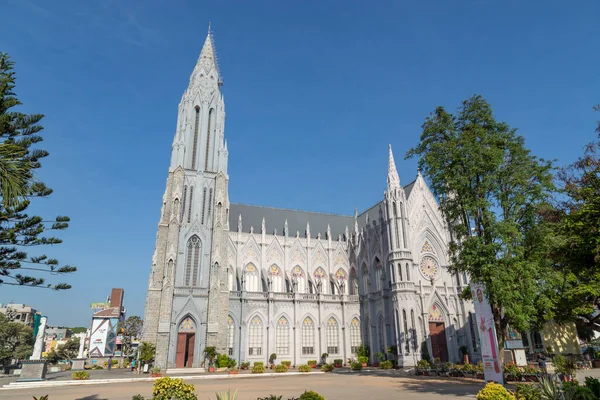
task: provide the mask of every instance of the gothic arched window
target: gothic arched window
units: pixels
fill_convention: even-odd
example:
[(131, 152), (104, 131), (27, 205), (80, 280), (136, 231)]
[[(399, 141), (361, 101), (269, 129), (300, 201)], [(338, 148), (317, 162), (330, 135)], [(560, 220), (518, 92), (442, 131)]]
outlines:
[(200, 107), (196, 105), (195, 109), (196, 113), (195, 115), (194, 132), (192, 150), (192, 156), (191, 169), (195, 169), (196, 167), (197, 150), (198, 142), (199, 118), (200, 120)]
[(233, 355), (234, 342), (235, 332), (235, 325), (233, 320), (231, 316), (228, 316), (228, 342), (227, 340), (228, 346), (228, 355), (231, 356)]
[(351, 289), (350, 287), (351, 292), (350, 294), (354, 295), (358, 295), (359, 293), (359, 289), (357, 273), (355, 268), (352, 268), (351, 273)]
[(303, 322), (302, 329), (302, 355), (309, 355), (314, 354), (314, 325), (313, 321), (310, 317), (306, 317)]
[(192, 185), (190, 188), (190, 193), (188, 209), (188, 213), (187, 222), (190, 223), (192, 217), (192, 213), (193, 195), (194, 188)]
[(180, 217), (179, 217), (182, 223), (183, 223), (184, 219), (186, 205), (187, 189), (187, 185), (185, 185), (183, 191), (182, 201), (180, 213)]
[(263, 325), (260, 317), (256, 316), (250, 321), (249, 332), (249, 339), (248, 354), (251, 356), (258, 356), (262, 354)]
[(300, 293), (306, 293), (306, 278), (304, 273), (301, 267), (299, 266), (295, 266), (292, 270), (291, 277), (292, 275), (292, 280), (294, 281), (297, 286), (297, 292)]
[(229, 291), (234, 291), (238, 289), (236, 288), (235, 287), (235, 281), (233, 271), (231, 267), (228, 270), (228, 287)]
[(200, 262), (201, 248), (201, 244), (200, 240), (198, 236), (194, 235), (188, 240), (187, 247), (186, 269), (185, 272), (185, 286), (196, 286), (198, 282), (198, 277)]
[(400, 262), (397, 267), (398, 272), (398, 276), (400, 282), (401, 281), (403, 280), (402, 267)]
[(271, 281), (271, 291), (280, 293), (284, 292), (284, 284), (283, 277), (281, 271), (277, 265), (273, 264), (270, 268), (269, 270), (269, 274)]
[(287, 355), (289, 352), (289, 325), (288, 321), (285, 317), (281, 317), (278, 321), (276, 329), (276, 355)]
[(351, 320), (350, 327), (350, 336), (351, 352), (355, 355), (358, 349), (361, 345), (360, 321), (355, 317)]
[(331, 355), (339, 353), (339, 333), (338, 324), (334, 317), (330, 317), (327, 323), (327, 353)]
[(397, 213), (396, 203), (394, 201), (393, 204), (393, 211), (394, 217), (393, 224), (395, 229), (396, 243), (396, 247), (400, 248), (400, 238), (398, 226)]
[(207, 135), (206, 149), (205, 156), (205, 170), (208, 170), (209, 154), (210, 143), (211, 137), (212, 129), (214, 125), (214, 108), (211, 108), (209, 112), (208, 122)]
[(262, 290), (261, 285), (259, 273), (256, 267), (251, 263), (245, 267), (245, 290), (249, 292), (258, 292)]
[(406, 263), (406, 277), (407, 281), (410, 281), (410, 274), (409, 265), (410, 264)]
[(202, 204), (201, 223), (204, 224), (205, 218), (206, 197), (206, 193), (207, 189), (205, 187), (203, 190)]

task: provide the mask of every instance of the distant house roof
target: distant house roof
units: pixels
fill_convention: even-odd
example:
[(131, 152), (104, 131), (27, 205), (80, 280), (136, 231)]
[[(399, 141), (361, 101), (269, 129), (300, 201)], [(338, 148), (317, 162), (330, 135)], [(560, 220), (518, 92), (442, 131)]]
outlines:
[[(346, 226), (351, 234), (354, 229), (354, 216), (287, 209), (230, 203), (229, 217), (230, 231), (237, 231), (239, 215), (242, 217), (242, 228), (244, 232), (249, 232), (251, 226), (255, 232), (261, 233), (262, 219), (265, 218), (265, 229), (267, 234), (272, 234), (276, 230), (279, 235), (283, 234), (286, 219), (288, 224), (288, 236), (295, 236), (297, 231), (304, 238), (307, 224), (309, 224), (311, 237), (316, 238), (319, 232), (324, 239), (326, 234), (328, 225), (330, 225), (332, 240), (337, 240), (339, 235), (345, 235)], [(369, 221), (379, 220), (379, 207), (383, 201), (379, 201), (374, 206), (359, 214), (358, 219), (359, 227), (364, 227), (366, 220), (366, 215), (369, 214)], [(404, 187), (406, 198), (410, 195), (415, 181)]]
[(121, 312), (120, 311), (120, 306), (119, 308), (115, 307), (111, 308), (108, 308), (94, 313), (93, 318), (116, 318), (120, 317)]

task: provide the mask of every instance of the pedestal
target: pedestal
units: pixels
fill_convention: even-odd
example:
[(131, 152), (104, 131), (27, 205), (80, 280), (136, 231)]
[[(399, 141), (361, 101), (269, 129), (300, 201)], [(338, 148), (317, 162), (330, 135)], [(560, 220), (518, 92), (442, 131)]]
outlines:
[(21, 377), (17, 382), (32, 381), (38, 381), (45, 380), (47, 369), (47, 365), (45, 360), (24, 360), (20, 362), (22, 363)]
[(83, 370), (84, 368), (86, 359), (84, 358), (78, 358), (76, 359), (72, 359), (72, 370)]

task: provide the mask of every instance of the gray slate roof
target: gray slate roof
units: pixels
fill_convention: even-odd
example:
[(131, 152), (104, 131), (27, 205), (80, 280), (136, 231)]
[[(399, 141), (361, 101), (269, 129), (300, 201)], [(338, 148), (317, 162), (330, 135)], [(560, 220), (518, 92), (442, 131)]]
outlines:
[[(339, 235), (344, 235), (347, 226), (350, 234), (354, 232), (354, 216), (348, 215), (331, 214), (315, 212), (250, 205), (231, 203), (229, 213), (229, 219), (230, 231), (237, 231), (239, 215), (242, 215), (242, 232), (249, 232), (251, 227), (260, 234), (263, 216), (265, 220), (266, 234), (273, 234), (275, 229), (278, 235), (283, 235), (286, 218), (288, 222), (288, 236), (294, 237), (298, 231), (303, 238), (305, 234), (307, 223), (309, 223), (312, 238), (316, 238), (318, 233), (325, 239), (328, 224), (330, 225), (332, 240), (337, 240)], [(367, 213), (370, 221), (379, 220), (379, 207), (383, 202), (381, 201), (358, 215), (358, 221), (359, 227), (364, 227)], [(414, 182), (404, 187), (406, 198), (410, 195)]]

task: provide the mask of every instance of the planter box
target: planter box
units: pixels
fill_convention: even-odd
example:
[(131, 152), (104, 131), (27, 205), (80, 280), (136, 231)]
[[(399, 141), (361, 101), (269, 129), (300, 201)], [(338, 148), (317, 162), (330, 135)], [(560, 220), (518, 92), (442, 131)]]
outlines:
[(334, 367), (337, 368), (341, 368), (342, 366), (342, 364), (334, 364)]
[(151, 373), (151, 377), (162, 377), (162, 374), (158, 373), (159, 374)]
[(538, 376), (536, 375), (523, 375), (523, 378), (525, 382), (537, 382), (538, 380)]
[(367, 367), (367, 363), (362, 363), (362, 365), (361, 363), (362, 367)]
[(228, 370), (228, 368), (226, 367), (222, 367), (224, 368), (217, 368), (217, 372), (224, 372)]
[(229, 374), (233, 375), (238, 374), (238, 371), (236, 370), (231, 370), (233, 371), (229, 371)]
[(316, 368), (316, 364), (307, 364), (312, 368)]

